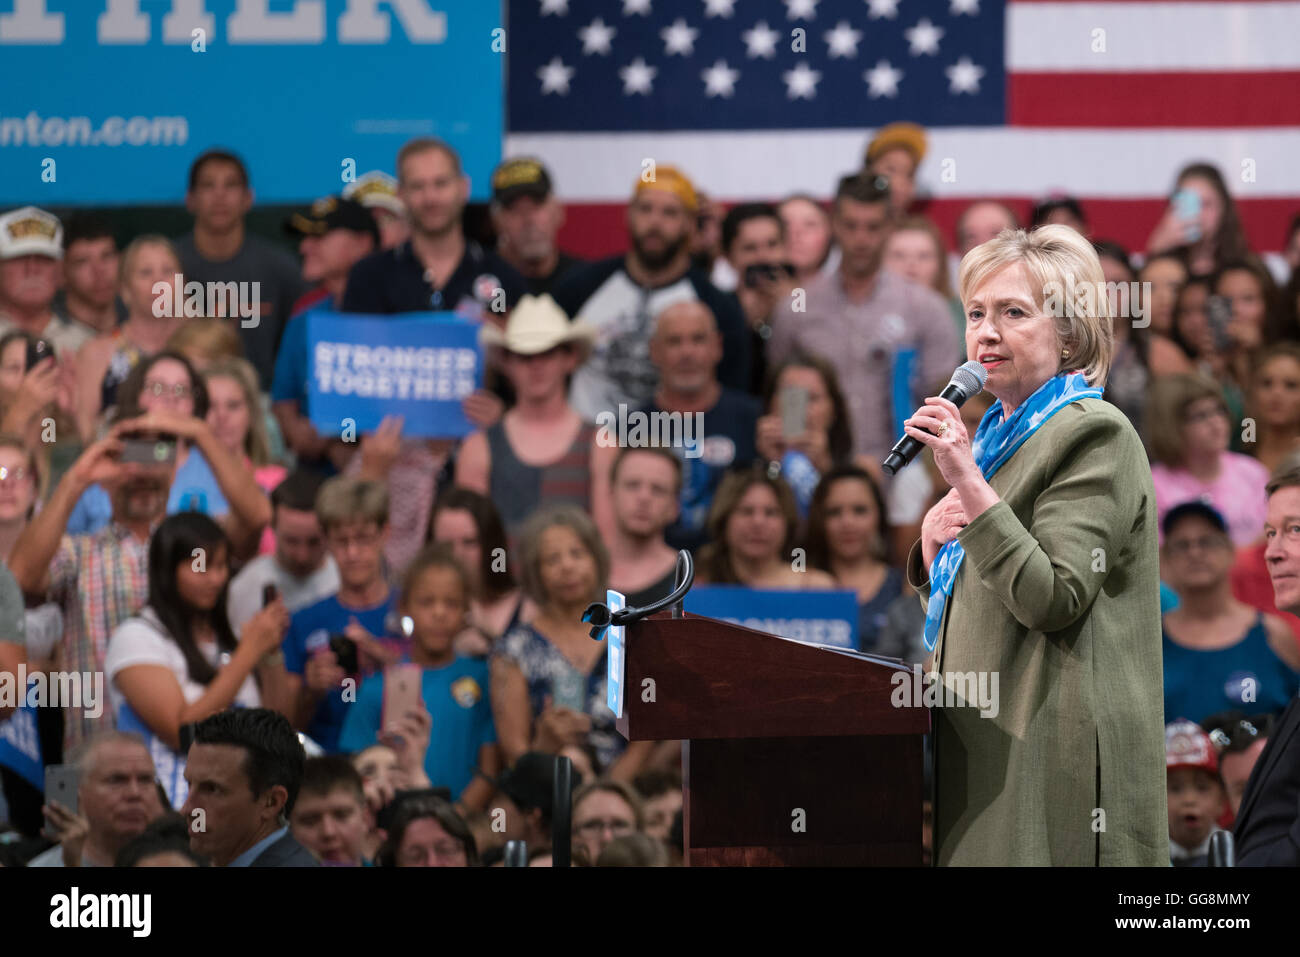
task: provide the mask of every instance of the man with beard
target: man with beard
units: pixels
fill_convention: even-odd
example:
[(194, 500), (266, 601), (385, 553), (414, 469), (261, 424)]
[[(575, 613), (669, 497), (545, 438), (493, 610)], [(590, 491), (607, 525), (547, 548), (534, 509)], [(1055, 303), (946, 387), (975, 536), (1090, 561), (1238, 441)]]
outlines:
[(469, 195), (469, 179), (464, 175), (459, 157), (449, 145), (435, 138), (417, 138), (406, 143), (397, 154), (398, 196), (407, 211), (411, 229), (410, 239), (396, 247), (368, 256), (356, 264), (349, 275), (342, 303), (343, 312), (386, 314), (406, 312), (455, 311), (471, 319), (500, 318), (526, 290), (524, 280), (505, 260), (466, 238), (461, 220)]
[[(164, 518), (176, 466), (176, 458), (162, 464), (140, 464), (122, 461), (124, 428), (122, 422), (105, 438), (91, 445), (75, 462), (14, 545), (10, 568), (25, 594), (60, 604), (64, 619), (63, 668), (80, 674), (102, 672), (108, 638), (117, 625), (138, 611), (148, 599), (147, 556), (152, 529)], [(70, 515), (81, 496), (95, 483), (108, 490), (113, 514), (107, 526), (91, 534), (68, 535), (65, 531)], [(64, 753), (86, 741), (94, 732), (112, 727), (112, 714), (105, 708), (100, 715), (76, 705), (64, 708)]]
[(497, 252), (524, 276), (532, 295), (550, 293), (561, 276), (585, 263), (559, 250), (556, 236), (564, 221), (564, 209), (554, 195), (549, 173), (538, 160), (531, 158), (505, 160), (493, 173), (491, 215), (497, 235)]
[(715, 316), (723, 339), (722, 383), (730, 388), (747, 389), (750, 375), (750, 346), (747, 325), (736, 301), (713, 286), (706, 275), (691, 267), (691, 245), (699, 204), (695, 190), (687, 178), (673, 167), (660, 165), (637, 182), (627, 213), (630, 248), (624, 256), (608, 259), (570, 273), (556, 285), (554, 297), (568, 315), (596, 326), (597, 338), (592, 357), (572, 375), (570, 402), (589, 421), (603, 411), (617, 412), (620, 403), (639, 410), (652, 400), (658, 376), (648, 357), (654, 317), (676, 302), (702, 300)]

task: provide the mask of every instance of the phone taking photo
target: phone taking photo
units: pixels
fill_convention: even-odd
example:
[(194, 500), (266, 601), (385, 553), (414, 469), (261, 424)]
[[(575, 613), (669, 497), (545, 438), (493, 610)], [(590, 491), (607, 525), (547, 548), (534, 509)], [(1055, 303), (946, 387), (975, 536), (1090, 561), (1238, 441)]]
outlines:
[(145, 438), (136, 436), (123, 438), (120, 462), (147, 465), (168, 465), (175, 462), (177, 453), (177, 444), (175, 438)]
[(786, 440), (795, 437), (806, 431), (809, 394), (808, 389), (797, 386), (786, 386), (781, 389), (779, 395), (779, 405), (782, 422), (782, 435)]
[(47, 340), (38, 338), (33, 341), (29, 341), (26, 353), (26, 360), (25, 371), (30, 371), (38, 364), (46, 359), (55, 357), (55, 351), (53, 345)]
[(75, 766), (64, 764), (50, 765), (45, 768), (45, 784), (44, 797), (46, 805), (56, 802), (74, 814), (78, 813), (79, 775)]
[(1231, 320), (1231, 304), (1229, 299), (1221, 295), (1211, 295), (1206, 302), (1206, 311), (1207, 321), (1217, 350), (1228, 350), (1232, 345), (1233, 341), (1228, 331), (1228, 327)]
[(390, 666), (384, 670), (384, 696), (381, 721), (383, 727), (413, 711), (420, 711), (423, 707), (421, 688), (422, 669), (418, 665), (408, 664)]
[(1201, 213), (1201, 196), (1191, 189), (1181, 189), (1176, 192), (1172, 199), (1172, 205), (1177, 216), (1185, 225), (1185, 235), (1189, 241), (1195, 241), (1201, 238), (1198, 221)]

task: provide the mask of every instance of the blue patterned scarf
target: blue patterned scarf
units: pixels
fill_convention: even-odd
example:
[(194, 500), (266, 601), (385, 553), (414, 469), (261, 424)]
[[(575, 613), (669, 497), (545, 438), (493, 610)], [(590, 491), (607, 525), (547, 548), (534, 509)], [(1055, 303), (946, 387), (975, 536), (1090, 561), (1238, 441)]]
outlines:
[[(1083, 398), (1102, 398), (1103, 388), (1088, 385), (1082, 372), (1067, 372), (1052, 377), (1019, 406), (1006, 421), (1002, 421), (1003, 406), (1000, 400), (994, 403), (982, 419), (972, 443), (973, 456), (986, 480), (990, 480), (997, 471), (1044, 422), (1062, 408)], [(965, 555), (964, 548), (955, 537), (942, 547), (930, 568), (931, 590), (924, 632), (924, 643), (927, 651), (934, 651), (947, 600), (951, 594), (957, 573)]]

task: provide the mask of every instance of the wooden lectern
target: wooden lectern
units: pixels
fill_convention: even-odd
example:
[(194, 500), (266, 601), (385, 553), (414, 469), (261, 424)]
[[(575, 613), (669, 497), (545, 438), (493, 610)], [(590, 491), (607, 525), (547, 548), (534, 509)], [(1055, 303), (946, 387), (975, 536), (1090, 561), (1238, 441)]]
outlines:
[[(806, 645), (709, 618), (663, 612), (626, 624), (624, 713), (616, 727), (629, 741), (683, 739), (685, 857), (687, 865), (766, 866), (868, 865), (918, 866), (922, 863), (923, 735), (930, 730), (929, 712), (923, 707), (895, 707), (891, 704), (900, 671), (912, 685), (910, 664)], [(653, 701), (643, 700), (646, 679), (653, 679)]]

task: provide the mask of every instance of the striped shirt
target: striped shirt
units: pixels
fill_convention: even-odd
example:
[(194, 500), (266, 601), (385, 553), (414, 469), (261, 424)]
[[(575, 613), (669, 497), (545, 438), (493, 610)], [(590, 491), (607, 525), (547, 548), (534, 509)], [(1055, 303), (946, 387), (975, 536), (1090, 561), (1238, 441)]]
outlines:
[(576, 505), (590, 511), (590, 482), (591, 454), (595, 436), (595, 425), (583, 423), (574, 441), (561, 457), (547, 466), (534, 466), (523, 463), (516, 455), (508, 440), (502, 419), (488, 429), (486, 435), (490, 452), (490, 496), (500, 511), (508, 537), (514, 544), (525, 520), (541, 505), (559, 503)]
[[(113, 521), (107, 526), (89, 535), (64, 535), (50, 566), (50, 598), (61, 605), (65, 621), (64, 644), (64, 669), (78, 673), (103, 672), (108, 639), (116, 626), (145, 606), (148, 591), (147, 568), (148, 541), (139, 541), (124, 527)], [(88, 717), (79, 705), (65, 707), (65, 754), (96, 732), (113, 728), (113, 716), (107, 702), (96, 702), (103, 710), (98, 718)]]

